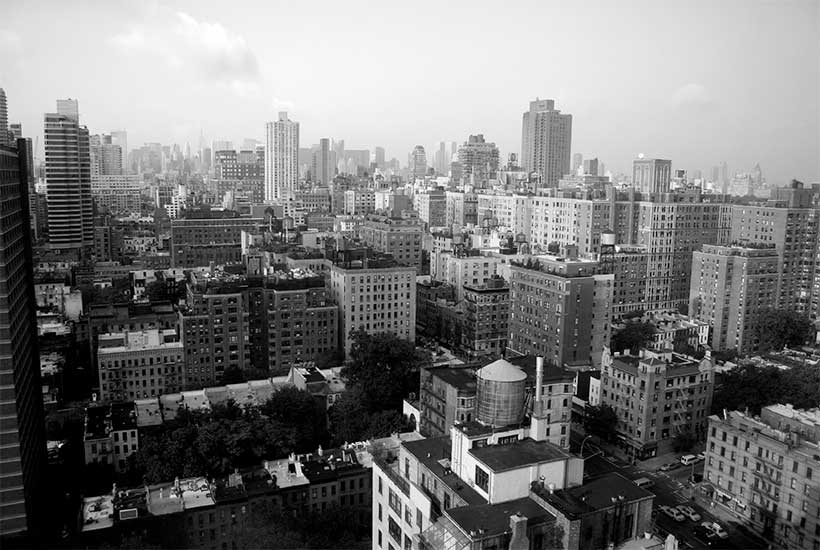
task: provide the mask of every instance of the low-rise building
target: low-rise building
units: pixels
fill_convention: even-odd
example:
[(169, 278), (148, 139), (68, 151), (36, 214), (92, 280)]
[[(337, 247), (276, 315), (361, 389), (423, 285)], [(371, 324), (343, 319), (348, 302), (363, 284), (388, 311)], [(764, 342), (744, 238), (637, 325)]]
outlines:
[(139, 440), (136, 411), (133, 402), (127, 402), (104, 405), (92, 405), (86, 409), (84, 425), (84, 449), (85, 463), (90, 464), (94, 463), (112, 466), (115, 472), (125, 472), (128, 457), (139, 449)]
[(601, 403), (608, 405), (616, 411), (618, 418), (616, 430), (619, 443), (632, 458), (643, 459), (655, 456), (671, 450), (675, 436), (686, 435), (701, 440), (705, 439), (714, 386), (714, 368), (710, 352), (700, 361), (688, 356), (670, 351), (659, 352), (643, 349), (635, 356), (624, 353), (611, 354), (608, 348), (604, 351), (601, 372)]
[(786, 550), (820, 548), (820, 409), (800, 410), (788, 405), (777, 404), (763, 408), (759, 417), (738, 411), (724, 411), (723, 415), (710, 415), (704, 472), (704, 489), (714, 504), (731, 513), (776, 547)]
[(183, 345), (173, 329), (153, 330), (100, 334), (97, 352), (100, 401), (121, 401), (145, 398), (178, 391), (182, 388), (184, 359)]

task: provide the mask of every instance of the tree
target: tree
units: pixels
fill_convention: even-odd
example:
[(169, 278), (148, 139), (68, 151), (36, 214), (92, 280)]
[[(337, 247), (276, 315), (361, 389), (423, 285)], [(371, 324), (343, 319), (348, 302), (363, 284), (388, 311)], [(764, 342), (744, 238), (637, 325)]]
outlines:
[(419, 391), (420, 368), (431, 363), (429, 352), (416, 349), (414, 343), (403, 340), (391, 333), (379, 333), (372, 336), (361, 329), (350, 333), (353, 341), (348, 361), (342, 371), (342, 376), (346, 379), (349, 389), (359, 389), (363, 404), (368, 412), (375, 412), (385, 410), (401, 410), (403, 399), (410, 393)]
[(652, 322), (630, 321), (623, 324), (625, 325), (611, 336), (610, 347), (613, 353), (617, 352), (628, 351), (634, 354), (653, 341), (656, 329)]
[(223, 372), (221, 381), (223, 385), (245, 382), (246, 380), (245, 374), (241, 368), (235, 365), (232, 365), (225, 368)]
[(144, 295), (148, 300), (153, 302), (158, 301), (165, 301), (170, 299), (167, 283), (163, 280), (157, 280), (149, 283), (145, 286)]
[(587, 433), (598, 437), (606, 441), (610, 440), (614, 434), (618, 421), (617, 414), (613, 408), (605, 403), (599, 406), (588, 407), (584, 419), (584, 427)]
[(785, 347), (803, 346), (811, 338), (814, 328), (809, 317), (796, 311), (769, 308), (758, 311), (757, 322), (755, 334), (758, 342), (758, 349), (762, 351), (783, 349)]
[(697, 440), (695, 435), (688, 431), (678, 433), (673, 440), (673, 448), (675, 452), (686, 452), (692, 449), (695, 444)]
[(748, 410), (750, 414), (757, 415), (763, 407), (777, 403), (790, 403), (796, 408), (815, 408), (820, 400), (820, 372), (816, 367), (798, 363), (785, 370), (774, 366), (760, 366), (753, 363), (744, 363), (723, 374), (720, 384), (715, 390), (712, 403), (712, 413), (719, 414), (724, 410)]

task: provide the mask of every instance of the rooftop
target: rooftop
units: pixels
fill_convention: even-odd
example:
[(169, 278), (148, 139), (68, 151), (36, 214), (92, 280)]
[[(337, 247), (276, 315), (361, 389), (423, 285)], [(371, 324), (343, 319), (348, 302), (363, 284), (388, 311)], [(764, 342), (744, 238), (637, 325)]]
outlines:
[(470, 391), (474, 393), (476, 390), (476, 377), (474, 368), (464, 367), (453, 367), (445, 364), (445, 366), (428, 368), (428, 372), (433, 376), (440, 379), (449, 385), (460, 391)]
[(285, 458), (264, 462), (264, 467), (269, 473), (279, 488), (288, 488), (309, 485), (309, 480), (303, 475), (301, 464), (292, 458)]
[(108, 417), (110, 413), (110, 406), (90, 406), (86, 409), (85, 420), (85, 440), (99, 439), (108, 437), (109, 433)]
[(84, 532), (107, 528), (113, 526), (114, 513), (113, 495), (107, 494), (94, 497), (84, 498), (82, 507), (83, 519), (82, 531)]
[[(543, 371), (543, 380), (545, 383), (562, 381), (567, 382), (574, 381), (575, 377), (574, 372), (545, 361)], [(509, 362), (524, 371), (527, 376), (527, 385), (535, 386), (536, 370), (536, 356), (530, 355), (509, 358)]]
[(521, 369), (509, 362), (503, 359), (499, 359), (492, 362), (478, 370), (477, 375), (481, 378), (499, 382), (519, 382), (526, 379), (526, 373)]
[(450, 471), (449, 462), (451, 455), (451, 441), (448, 435), (404, 442), (402, 446), (441, 481), (467, 502), (470, 506), (474, 505), (485, 504), (486, 500), (456, 475)]
[(501, 445), (489, 445), (484, 447), (472, 448), (468, 452), (494, 472), (498, 472), (515, 469), (528, 465), (554, 461), (570, 458), (569, 454), (553, 444), (546, 442), (538, 442), (530, 438), (526, 438), (509, 444)]
[(149, 487), (148, 500), (148, 511), (154, 515), (163, 515), (215, 504), (211, 491), (211, 488), (206, 478), (202, 477), (182, 479), (176, 478), (174, 482), (155, 485)]
[(556, 518), (530, 497), (521, 498), (497, 504), (488, 504), (454, 508), (444, 511), (446, 515), (467, 534), (476, 533), (472, 536), (479, 535), (481, 539), (500, 535), (510, 531), (510, 519), (512, 515), (520, 514), (528, 519), (528, 525), (535, 525), (552, 521)]
[(613, 472), (591, 480), (579, 486), (566, 489), (556, 490), (551, 493), (549, 489), (539, 486), (534, 488), (533, 492), (551, 504), (565, 515), (574, 519), (612, 506), (622, 498), (626, 503), (655, 497), (652, 493), (640, 487), (620, 474)]

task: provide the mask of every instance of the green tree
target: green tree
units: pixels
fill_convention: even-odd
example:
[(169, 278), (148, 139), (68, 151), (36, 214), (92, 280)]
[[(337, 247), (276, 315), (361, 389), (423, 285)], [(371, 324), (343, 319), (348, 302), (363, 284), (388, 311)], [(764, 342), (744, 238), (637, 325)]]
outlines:
[(149, 283), (145, 286), (144, 297), (153, 302), (158, 301), (165, 301), (171, 299), (168, 293), (168, 284), (163, 280), (157, 280)]
[(672, 444), (675, 452), (686, 452), (692, 449), (697, 441), (696, 436), (688, 431), (678, 433), (674, 438)]
[(613, 353), (618, 352), (629, 351), (634, 354), (653, 341), (656, 328), (651, 322), (631, 321), (627, 321), (622, 328), (613, 333), (610, 343), (610, 348)]
[(587, 407), (584, 419), (584, 427), (587, 433), (598, 437), (606, 441), (610, 441), (614, 434), (618, 421), (617, 414), (613, 408), (605, 403), (598, 406)]
[(342, 374), (350, 389), (359, 389), (364, 407), (370, 412), (386, 410), (401, 410), (403, 398), (412, 392), (419, 392), (420, 368), (431, 363), (429, 352), (416, 349), (414, 343), (403, 340), (390, 333), (382, 333), (371, 335), (359, 329), (351, 333), (353, 341), (347, 364), (343, 367)]
[(713, 396), (712, 407), (713, 413), (719, 414), (724, 410), (748, 410), (750, 414), (759, 414), (763, 406), (779, 403), (790, 403), (797, 408), (815, 408), (820, 400), (820, 370), (810, 365), (798, 363), (785, 370), (777, 367), (746, 362), (723, 374)]
[(762, 351), (782, 349), (786, 347), (802, 346), (808, 342), (813, 334), (814, 330), (813, 324), (808, 316), (793, 310), (787, 310), (767, 308), (759, 311), (757, 315), (757, 322), (755, 334), (758, 342), (758, 349)]
[(277, 428), (279, 433), (278, 439), (289, 451), (302, 452), (312, 450), (325, 443), (327, 438), (326, 415), (323, 404), (309, 393), (288, 385), (275, 392), (267, 402), (260, 408), (260, 412)]

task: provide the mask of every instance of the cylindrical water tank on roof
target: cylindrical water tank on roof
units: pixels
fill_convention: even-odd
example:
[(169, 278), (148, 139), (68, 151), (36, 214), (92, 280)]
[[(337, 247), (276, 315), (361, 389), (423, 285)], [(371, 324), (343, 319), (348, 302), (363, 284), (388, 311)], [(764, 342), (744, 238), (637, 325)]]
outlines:
[(477, 419), (482, 423), (496, 427), (501, 427), (518, 423), (522, 420), (524, 411), (525, 388), (526, 374), (519, 368), (505, 360), (500, 359), (480, 369), (477, 374)]

